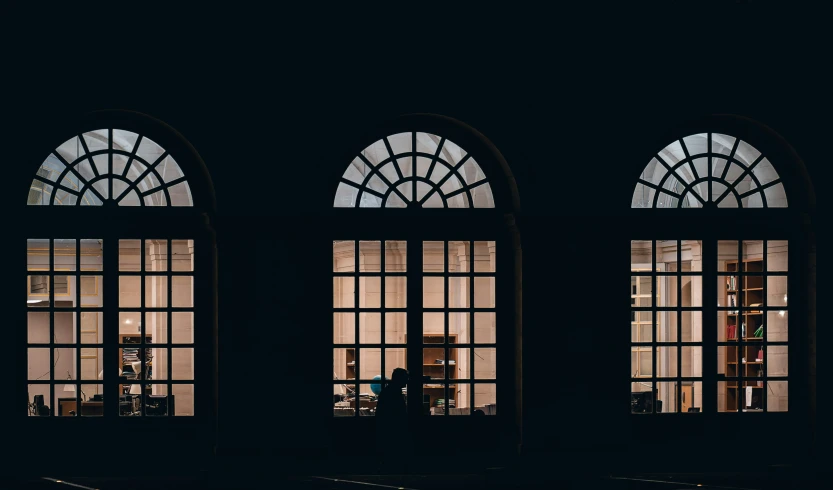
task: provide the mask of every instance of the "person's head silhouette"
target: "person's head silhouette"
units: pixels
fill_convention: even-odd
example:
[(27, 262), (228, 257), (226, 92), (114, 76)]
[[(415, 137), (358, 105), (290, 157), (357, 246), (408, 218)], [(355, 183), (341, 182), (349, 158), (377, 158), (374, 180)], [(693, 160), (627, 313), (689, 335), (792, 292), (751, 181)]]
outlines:
[(395, 385), (400, 387), (404, 387), (408, 381), (409, 375), (407, 370), (403, 368), (395, 368), (392, 373), (392, 378), (390, 384)]

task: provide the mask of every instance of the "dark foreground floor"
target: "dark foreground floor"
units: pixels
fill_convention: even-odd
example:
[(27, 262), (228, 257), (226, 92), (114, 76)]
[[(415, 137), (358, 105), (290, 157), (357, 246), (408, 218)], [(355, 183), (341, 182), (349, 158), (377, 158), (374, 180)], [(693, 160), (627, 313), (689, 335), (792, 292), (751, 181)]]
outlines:
[(71, 478), (43, 477), (1, 482), (0, 488), (71, 490), (127, 490), (140, 489), (157, 490), (180, 489), (252, 489), (279, 488), (319, 490), (382, 489), (413, 490), (480, 489), (525, 489), (542, 488), (565, 489), (638, 490), (711, 489), (734, 490), (778, 490), (831, 488), (831, 480), (817, 476), (809, 471), (792, 468), (783, 468), (747, 474), (718, 473), (708, 474), (658, 474), (590, 476), (509, 470), (496, 468), (478, 473), (437, 475), (351, 475), (250, 477), (232, 474), (217, 476), (166, 478), (139, 477), (129, 478)]

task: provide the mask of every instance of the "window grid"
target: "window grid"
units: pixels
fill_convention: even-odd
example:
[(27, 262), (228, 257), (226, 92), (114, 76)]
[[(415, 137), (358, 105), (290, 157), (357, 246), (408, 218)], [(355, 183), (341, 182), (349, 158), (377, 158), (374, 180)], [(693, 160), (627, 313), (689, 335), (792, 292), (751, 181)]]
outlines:
[[(58, 416), (62, 399), (73, 398), (65, 396), (58, 396), (58, 386), (74, 386), (75, 410), (78, 416), (98, 416), (102, 413), (86, 414), (78, 408), (85, 399), (91, 395), (84, 392), (84, 385), (89, 390), (91, 384), (96, 392), (103, 387), (103, 380), (85, 378), (82, 374), (82, 360), (90, 357), (84, 354), (84, 349), (95, 349), (97, 359), (99, 349), (104, 349), (103, 342), (83, 342), (83, 336), (82, 321), (84, 313), (96, 315), (96, 336), (102, 325), (99, 317), (103, 311), (103, 277), (104, 269), (103, 260), (99, 268), (83, 268), (82, 253), (85, 240), (73, 239), (61, 239), (63, 245), (72, 244), (74, 263), (69, 267), (59, 267), (54, 260), (58, 251), (53, 237), (49, 239), (27, 239), (26, 263), (27, 283), (27, 364), (31, 369), (32, 361), (32, 349), (48, 349), (49, 361), (49, 378), (43, 381), (44, 373), (39, 376), (27, 375), (28, 392), (32, 390), (32, 386), (44, 385), (48, 386), (48, 404), (45, 399), (44, 404), (50, 407), (50, 416)], [(73, 320), (72, 334), (76, 337), (74, 342), (58, 342), (55, 328), (55, 313), (65, 313), (70, 315)], [(48, 315), (48, 342), (32, 342), (32, 316), (43, 313)], [(82, 281), (83, 277), (93, 277), (95, 281), (96, 291), (101, 293), (102, 303), (92, 306), (83, 304)], [(37, 299), (32, 300), (31, 287), (33, 276), (46, 276), (48, 281), (47, 306), (39, 304)], [(73, 365), (76, 375), (69, 374), (65, 377), (57, 371), (57, 360), (56, 351), (70, 351), (76, 357)], [(66, 297), (75, 304), (69, 306), (56, 306), (55, 277), (66, 277), (68, 290)], [(32, 257), (47, 255), (46, 264), (31, 264)], [(38, 415), (30, 393), (29, 398), (29, 415)], [(46, 248), (36, 246), (38, 242), (45, 242)], [(101, 253), (103, 258), (104, 249), (102, 241)]]
[[(768, 278), (773, 277), (783, 277), (786, 281), (789, 275), (789, 271), (769, 271), (769, 245), (772, 240), (761, 240), (762, 254), (760, 271), (749, 271), (746, 264), (752, 260), (744, 257), (743, 246), (750, 240), (737, 240), (737, 255), (736, 259), (738, 266), (736, 271), (718, 271), (719, 285), (735, 277), (738, 285), (749, 285), (749, 278), (761, 278), (762, 304), (754, 307), (749, 304), (751, 295), (744, 286), (736, 289), (737, 305), (718, 306), (717, 310), (728, 315), (737, 312), (735, 341), (719, 341), (717, 349), (725, 349), (727, 357), (731, 349), (736, 349), (737, 376), (730, 376), (726, 372), (718, 379), (726, 384), (727, 396), (730, 389), (735, 389), (737, 409), (730, 410), (727, 402), (724, 407), (718, 407), (718, 411), (746, 413), (777, 411), (787, 410), (769, 410), (768, 397), (772, 389), (770, 382), (788, 382), (790, 375), (770, 375), (768, 363), (771, 359), (769, 347), (782, 347), (788, 350), (789, 340), (769, 340), (769, 312), (775, 312), (782, 316), (788, 314), (787, 293), (783, 305), (771, 305), (770, 300)], [(760, 341), (752, 341), (754, 332), (747, 328), (745, 334), (741, 329), (741, 322), (745, 312), (760, 312), (763, 333)], [(745, 372), (749, 364), (755, 364), (759, 361), (743, 361), (749, 353), (749, 347), (753, 349), (760, 343), (763, 353), (759, 376), (747, 376)], [(742, 407), (741, 400), (745, 401), (745, 391), (746, 387), (760, 388), (760, 409)], [(723, 324), (717, 328), (726, 328)]]
[[(197, 316), (194, 306), (194, 265), (193, 252), (189, 251), (191, 258), (191, 265), (184, 270), (175, 270), (173, 252), (175, 242), (193, 243), (191, 240), (165, 239), (120, 240), (123, 241), (139, 241), (139, 265), (137, 270), (119, 267), (119, 291), (121, 296), (121, 278), (139, 277), (139, 306), (124, 306), (119, 302), (118, 313), (137, 313), (140, 323), (139, 343), (125, 342), (124, 335), (120, 333), (118, 348), (123, 350), (126, 346), (139, 349), (139, 358), (141, 373), (135, 380), (120, 377), (119, 382), (123, 388), (136, 384), (140, 387), (139, 411), (129, 415), (143, 417), (174, 416), (177, 391), (183, 386), (182, 395), (194, 397), (195, 379), (193, 369), (184, 371), (185, 379), (174, 379), (174, 349), (190, 349), (191, 365), (195, 366), (198, 353), (196, 348), (195, 335)], [(166, 376), (164, 380), (146, 379), (147, 367), (147, 351), (153, 349), (164, 351), (166, 363)], [(191, 329), (191, 342), (173, 342), (173, 313), (188, 313), (192, 314)], [(148, 276), (165, 277), (165, 306), (148, 306), (148, 299), (146, 295)], [(151, 313), (163, 313), (166, 319), (166, 342), (158, 342), (154, 339), (148, 342), (147, 321)], [(162, 414), (155, 411), (148, 413), (147, 407), (148, 394), (147, 389), (155, 386), (164, 386), (164, 395), (168, 396), (168, 414)], [(165, 271), (152, 269), (146, 262), (148, 242), (163, 243), (165, 247)], [(174, 300), (174, 280), (178, 277), (190, 278), (190, 300), (186, 301), (189, 306), (175, 306), (179, 301)], [(184, 404), (181, 397), (179, 406), (192, 413), (183, 416), (194, 415), (195, 403)], [(152, 366), (158, 366), (158, 359)], [(172, 394), (174, 403), (170, 403)], [(120, 411), (119, 415), (128, 415)]]
[[(738, 138), (717, 133), (701, 133), (678, 139), (656, 154), (643, 171), (637, 183), (632, 199), (632, 208), (681, 208), (714, 206), (723, 208), (744, 207), (787, 207), (787, 200), (782, 181), (775, 169), (765, 156), (752, 146)], [(717, 139), (719, 149), (714, 148)]]
[[(343, 398), (352, 402), (351, 412), (347, 410), (349, 416), (355, 417), (375, 414), (375, 407), (368, 403), (369, 407), (362, 407), (361, 384), (371, 385), (377, 384), (383, 389), (388, 383), (387, 373), (392, 370), (386, 366), (388, 349), (403, 349), (406, 355), (405, 360), (407, 365), (407, 333), (403, 343), (391, 342), (387, 339), (387, 313), (407, 313), (407, 303), (399, 306), (390, 306), (387, 296), (387, 278), (404, 278), (405, 289), (402, 293), (402, 298), (407, 298), (407, 260), (401, 270), (393, 270), (394, 265), (387, 264), (387, 250), (396, 250), (403, 244), (407, 247), (407, 242), (403, 240), (334, 240), (334, 247), (347, 242), (351, 243), (353, 258), (352, 271), (333, 271), (333, 278), (345, 277), (353, 279), (352, 307), (344, 307), (333, 304), (333, 314), (348, 313), (353, 316), (353, 342), (334, 342), (334, 364), (337, 357), (336, 350), (353, 349), (354, 355), (353, 359), (355, 376), (352, 378), (338, 379), (334, 365), (334, 386), (343, 386), (347, 392)], [(379, 349), (380, 359), (380, 381), (361, 377), (362, 360), (370, 349)], [(370, 314), (379, 315), (379, 342), (361, 341), (361, 314)], [(361, 281), (369, 279), (379, 278), (379, 307), (368, 306), (367, 301), (362, 305), (362, 295), (367, 285), (363, 287)], [(374, 271), (375, 267), (362, 263), (362, 256), (375, 255), (374, 250), (378, 250), (379, 260), (379, 271)], [(352, 380), (353, 384), (343, 382)], [(336, 414), (342, 410), (336, 409)], [(390, 303), (397, 303), (395, 299)], [(407, 319), (405, 326), (407, 332)]]
[[(477, 384), (495, 384), (495, 400), (497, 396), (497, 388), (496, 377), (479, 378), (475, 371), (479, 360), (488, 363), (477, 354), (476, 349), (494, 349), (496, 354), (497, 343), (477, 342), (475, 336), (475, 313), (492, 313), (496, 315), (496, 293), (489, 307), (476, 306), (476, 278), (491, 278), (496, 281), (496, 273), (494, 269), (486, 272), (475, 272), (476, 259), (475, 250), (476, 240), (465, 241), (467, 250), (468, 262), (466, 271), (451, 271), (449, 248), (450, 241), (443, 241), (443, 268), (441, 272), (426, 271), (426, 266), (423, 262), (422, 273), (423, 277), (443, 277), (443, 308), (433, 308), (422, 305), (423, 313), (443, 313), (443, 341), (440, 345), (444, 352), (445, 369), (443, 369), (442, 385), (444, 397), (443, 417), (451, 414), (449, 401), (452, 394), (452, 386), (457, 389), (454, 393), (456, 402), (461, 383), (469, 387), (468, 403), (469, 407), (467, 415), (474, 415), (476, 390)], [(450, 379), (448, 363), (451, 358), (449, 351), (454, 348), (465, 351), (468, 356), (468, 377)], [(451, 307), (450, 302), (450, 278), (466, 278), (469, 282), (467, 294), (468, 307)], [(450, 313), (464, 313), (468, 321), (468, 342), (450, 342)], [(423, 350), (439, 348), (437, 343), (423, 343)], [(426, 383), (436, 384), (434, 378)], [(424, 378), (428, 377), (422, 368)], [(496, 288), (496, 283), (489, 287)], [(489, 294), (497, 292), (492, 289)], [(425, 250), (422, 255), (424, 262)]]
[[(27, 205), (63, 205), (100, 206), (109, 201), (124, 206), (193, 206), (189, 185), (179, 165), (169, 153), (147, 137), (125, 130), (109, 128), (85, 132), (69, 139), (49, 154), (35, 175), (29, 190)], [(115, 169), (114, 156), (125, 162), (122, 169)], [(114, 139), (119, 141), (118, 147), (114, 148)]]
[[(703, 345), (702, 327), (699, 341), (683, 341), (683, 312), (704, 313), (702, 300), (699, 305), (683, 306), (683, 278), (692, 278), (692, 294), (696, 293), (694, 278), (700, 278), (700, 295), (702, 299), (703, 271), (682, 271), (682, 258), (683, 240), (669, 240), (663, 241), (651, 240), (651, 269), (631, 268), (632, 287), (631, 294), (631, 328), (637, 327), (636, 342), (632, 331), (631, 352), (636, 355), (636, 369), (631, 365), (631, 373), (632, 393), (634, 384), (643, 387), (647, 385), (652, 394), (650, 412), (637, 411), (633, 406), (632, 397), (632, 413), (682, 413), (682, 391), (683, 383), (692, 387), (692, 394), (696, 393), (696, 386), (703, 388), (702, 359)], [(658, 253), (657, 247), (659, 242), (667, 243), (675, 242), (675, 271), (661, 271), (657, 261)], [(657, 412), (659, 384), (674, 382), (674, 411)], [(667, 317), (673, 313), (676, 317), (675, 341), (657, 339), (661, 323), (658, 318), (661, 313)], [(675, 376), (661, 375), (658, 366), (658, 351), (668, 352), (669, 347), (675, 354)], [(682, 363), (684, 348), (700, 349), (699, 364), (691, 363), (689, 376), (684, 376)], [(670, 298), (663, 297), (663, 292), (667, 287), (666, 282), (670, 277), (676, 280), (676, 306), (669, 306)], [(642, 312), (650, 312), (652, 320), (651, 327), (651, 340), (643, 341), (642, 328), (645, 322), (640, 320)], [(648, 348), (651, 356), (651, 372), (647, 375), (641, 372), (642, 358)], [(646, 294), (641, 290), (643, 277), (650, 278), (651, 290)], [(650, 297), (651, 307), (640, 306), (639, 298)], [(692, 404), (697, 403), (702, 407), (702, 403), (695, 395)], [(700, 374), (694, 375), (697, 370)]]
[(456, 208), (494, 208), (494, 201), (490, 185), (481, 168), (472, 155), (445, 138), (422, 132), (407, 132), (387, 136), (365, 148), (350, 164), (340, 180), (333, 207), (392, 207), (396, 208), (415, 207)]

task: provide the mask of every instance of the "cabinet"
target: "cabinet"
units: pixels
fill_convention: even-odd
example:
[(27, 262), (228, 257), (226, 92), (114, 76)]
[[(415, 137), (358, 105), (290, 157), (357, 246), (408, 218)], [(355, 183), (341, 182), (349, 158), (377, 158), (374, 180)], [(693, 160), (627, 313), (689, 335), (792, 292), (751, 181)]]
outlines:
[[(742, 374), (745, 378), (763, 377), (763, 336), (764, 314), (762, 306), (764, 302), (763, 293), (763, 276), (741, 276), (729, 275), (725, 277), (725, 305), (729, 307), (742, 307), (748, 309), (743, 310), (737, 309), (726, 311), (725, 338), (730, 345), (725, 347), (725, 377), (736, 378)], [(725, 411), (752, 410), (762, 410), (763, 382), (759, 380), (744, 380), (744, 386), (739, 388), (737, 379), (728, 379), (725, 383)], [(763, 273), (763, 261), (760, 259), (740, 261), (726, 261), (725, 272), (736, 272)], [(746, 400), (747, 388), (751, 389), (751, 404), (747, 405)]]
[[(443, 409), (446, 405), (450, 408), (455, 408), (456, 402), (457, 384), (453, 382), (457, 377), (457, 348), (449, 347), (448, 354), (448, 359), (445, 359), (445, 349), (443, 345), (436, 347), (423, 347), (423, 375), (430, 378), (423, 387), (423, 395), (428, 399), (429, 407)], [(423, 338), (423, 344), (444, 344), (444, 334), (425, 334)], [(446, 369), (448, 369), (449, 387), (449, 400), (445, 400), (444, 382)], [(448, 344), (456, 344), (457, 335), (448, 335)], [(444, 400), (438, 408), (437, 400)]]

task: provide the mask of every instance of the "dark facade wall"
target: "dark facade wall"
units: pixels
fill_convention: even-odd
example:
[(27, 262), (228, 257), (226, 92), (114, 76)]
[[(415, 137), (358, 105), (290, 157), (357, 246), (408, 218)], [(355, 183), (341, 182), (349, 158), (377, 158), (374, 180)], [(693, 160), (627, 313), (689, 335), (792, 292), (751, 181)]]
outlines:
[[(322, 380), (329, 380), (329, 313), (325, 310), (330, 295), (328, 213), (336, 179), (372, 125), (407, 112), (438, 113), (459, 119), (483, 133), (501, 151), (517, 180), (521, 203), (519, 222), (523, 249), (524, 446), (531, 451), (598, 449), (606, 446), (622, 451), (634, 435), (617, 384), (625, 382), (618, 371), (627, 367), (627, 326), (619, 310), (587, 301), (620, 302), (615, 267), (623, 260), (629, 229), (619, 216), (628, 209), (636, 178), (653, 153), (664, 147), (675, 126), (712, 113), (739, 114), (767, 125), (789, 142), (802, 158), (818, 192), (817, 215), (818, 299), (829, 298), (832, 248), (822, 231), (833, 206), (823, 191), (832, 174), (829, 151), (831, 102), (823, 79), (804, 70), (807, 53), (786, 41), (774, 46), (730, 45), (727, 50), (751, 61), (743, 66), (765, 66), (765, 75), (734, 74), (728, 65), (717, 75), (678, 72), (666, 53), (639, 46), (564, 53), (541, 46), (482, 52), (459, 63), (440, 63), (440, 75), (394, 76), (374, 67), (374, 54), (307, 56), (293, 50), (259, 48), (269, 62), (249, 52), (225, 64), (205, 53), (159, 52), (166, 64), (141, 76), (95, 78), (69, 77), (60, 81), (37, 75), (35, 60), (24, 60), (4, 110), (5, 176), (4, 209), (20, 209), (31, 176), (46, 153), (69, 135), (60, 130), (82, 114), (97, 109), (130, 109), (152, 115), (176, 128), (200, 153), (212, 176), (218, 208), (220, 371), (220, 446), (236, 450), (315, 449), (329, 445), (329, 405), (319, 406)], [(833, 373), (821, 349), (818, 378), (823, 386)], [(830, 440), (831, 424), (821, 417), (816, 431), (820, 440)], [(818, 390), (817, 406), (830, 405), (830, 390)], [(818, 345), (828, 345), (829, 331), (819, 330)], [(572, 378), (556, 383), (552, 378), (566, 371)], [(19, 249), (3, 243), (6, 258)], [(562, 369), (552, 367), (554, 346)]]

